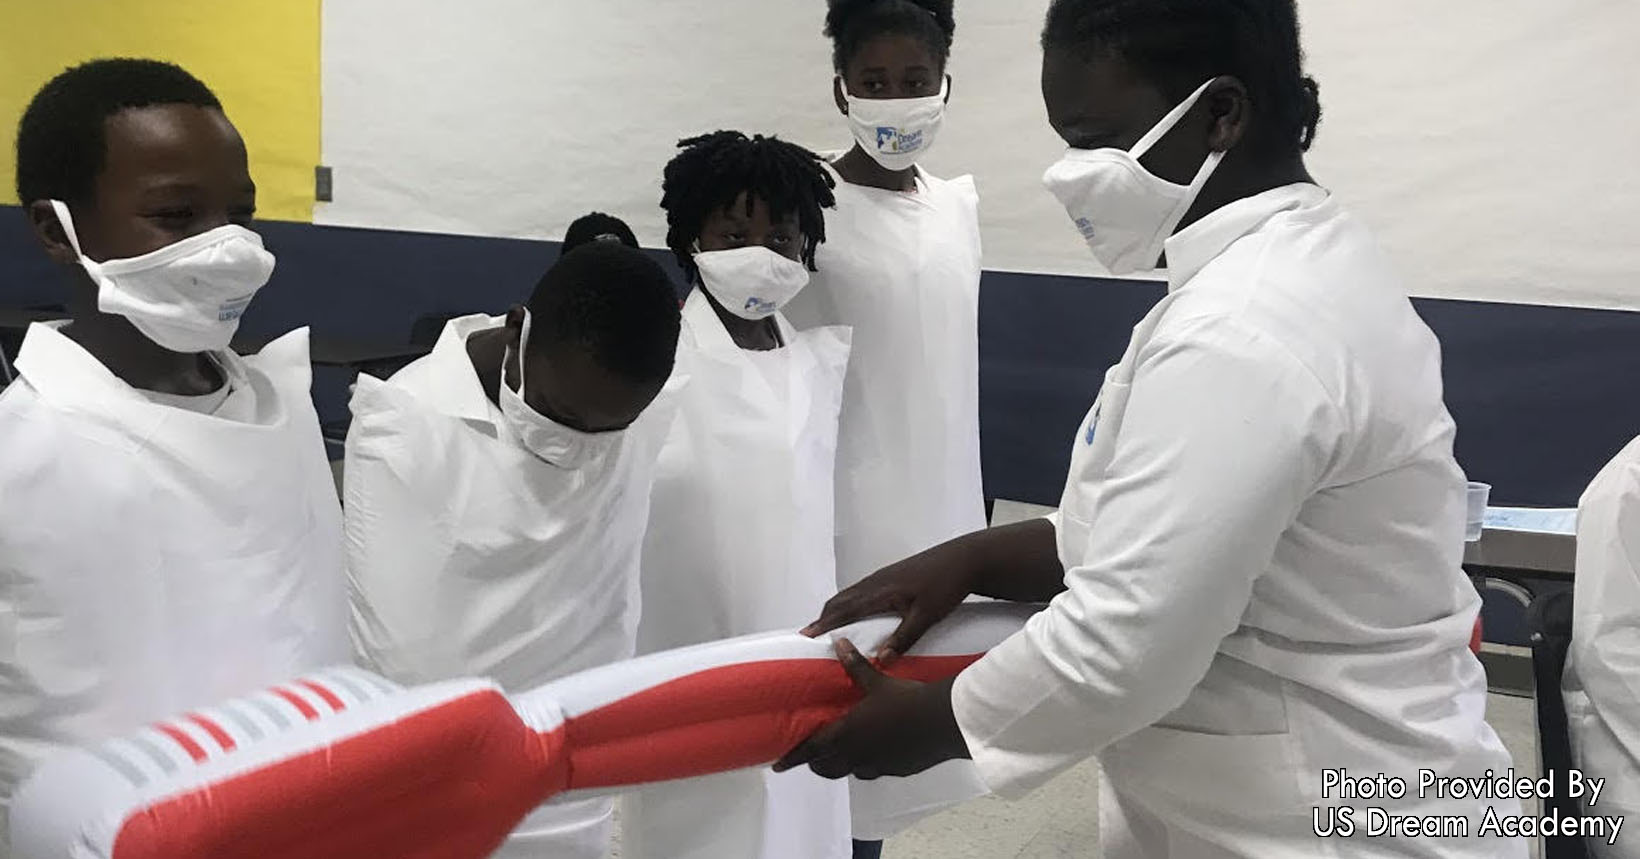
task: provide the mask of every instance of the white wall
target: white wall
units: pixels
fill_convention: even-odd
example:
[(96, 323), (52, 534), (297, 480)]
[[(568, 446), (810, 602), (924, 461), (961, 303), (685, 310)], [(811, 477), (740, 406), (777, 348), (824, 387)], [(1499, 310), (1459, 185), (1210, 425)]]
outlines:
[[(557, 239), (572, 218), (595, 207), (626, 217), (648, 246), (662, 243), (658, 177), (678, 137), (719, 128), (776, 133), (819, 149), (840, 148), (850, 140), (830, 98), (829, 42), (820, 35), (824, 4), (815, 0), (326, 0), (324, 27), (324, 158), (335, 170), (335, 202), (319, 206), (319, 223)], [(1640, 3), (1633, 0), (1301, 0), (1312, 71), (1321, 81), (1326, 116), (1312, 162), (1315, 174), (1373, 224), (1421, 295), (1640, 308), (1631, 274), (1640, 270), (1640, 174), (1628, 157), (1640, 135), (1640, 121), (1628, 107), (1640, 62), (1625, 41), (1640, 31)], [(1063, 148), (1046, 124), (1038, 90), (1038, 34), (1047, 0), (959, 0), (952, 107), (945, 132), (925, 166), (942, 176), (973, 171), (980, 182), (988, 269), (1089, 274), (1094, 268), (1064, 214), (1038, 184), (1041, 171)]]
[(1371, 223), (1394, 253), (1416, 291), (1431, 295), (1640, 309), (1640, 170), (1634, 154), (1640, 142), (1640, 116), (1632, 107), (1640, 81), (1640, 1), (1615, 0), (1301, 0), (1312, 71), (1321, 84), (1325, 120), (1311, 162), (1318, 180), (1333, 188)]

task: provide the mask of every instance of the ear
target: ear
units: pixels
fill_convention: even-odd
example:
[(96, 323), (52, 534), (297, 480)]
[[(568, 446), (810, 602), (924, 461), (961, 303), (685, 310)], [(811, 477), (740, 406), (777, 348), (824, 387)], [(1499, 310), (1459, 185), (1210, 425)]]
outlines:
[(841, 74), (834, 76), (834, 101), (839, 111), (846, 116), (848, 113), (848, 104), (846, 96), (846, 89)]
[(504, 325), (509, 333), (510, 346), (516, 349), (522, 335), (523, 325), (527, 312), (523, 305), (515, 305), (507, 311)]
[(1234, 149), (1245, 137), (1249, 130), (1252, 119), (1253, 107), (1247, 88), (1239, 79), (1233, 76), (1222, 76), (1211, 82), (1201, 98), (1207, 106), (1209, 122), (1207, 143), (1213, 151), (1224, 152)]
[(949, 104), (953, 87), (953, 77), (949, 74), (945, 76), (945, 95), (944, 104), (948, 105)]
[(51, 260), (62, 265), (75, 265), (78, 260), (78, 255), (69, 241), (66, 232), (49, 202), (36, 200), (28, 204), (25, 210), (32, 234)]

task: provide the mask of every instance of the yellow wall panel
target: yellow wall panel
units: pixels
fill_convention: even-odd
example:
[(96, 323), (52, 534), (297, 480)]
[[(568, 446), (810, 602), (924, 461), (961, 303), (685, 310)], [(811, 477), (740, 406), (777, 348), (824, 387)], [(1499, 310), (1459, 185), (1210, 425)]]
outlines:
[(320, 159), (320, 0), (0, 0), (0, 130), (6, 144), (0, 148), (0, 203), (15, 203), (15, 126), (28, 101), (43, 83), (66, 67), (97, 57), (128, 56), (161, 59), (178, 63), (206, 82), (216, 93), (246, 141), (258, 193), (259, 218), (308, 222), (313, 218), (314, 169)]

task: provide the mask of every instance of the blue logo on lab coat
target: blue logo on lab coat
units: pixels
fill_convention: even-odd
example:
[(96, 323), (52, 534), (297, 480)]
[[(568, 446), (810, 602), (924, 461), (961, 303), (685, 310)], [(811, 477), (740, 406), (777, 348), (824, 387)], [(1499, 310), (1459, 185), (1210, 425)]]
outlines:
[(1090, 446), (1095, 440), (1099, 414), (1096, 411), (1090, 420), (1085, 433), (1085, 443)]
[(877, 145), (879, 152), (886, 154), (902, 154), (918, 151), (922, 147), (924, 134), (921, 130), (908, 134), (903, 134), (895, 127), (878, 127), (876, 131)]

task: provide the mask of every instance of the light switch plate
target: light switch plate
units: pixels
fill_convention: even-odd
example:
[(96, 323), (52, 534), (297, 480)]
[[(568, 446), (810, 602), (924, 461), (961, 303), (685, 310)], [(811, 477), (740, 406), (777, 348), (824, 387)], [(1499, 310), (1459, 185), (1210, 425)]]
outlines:
[(320, 164), (315, 170), (315, 199), (320, 202), (333, 202), (333, 193), (332, 168)]

